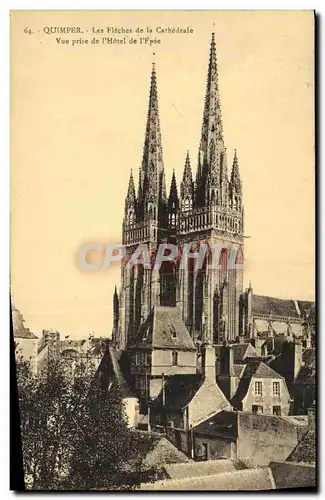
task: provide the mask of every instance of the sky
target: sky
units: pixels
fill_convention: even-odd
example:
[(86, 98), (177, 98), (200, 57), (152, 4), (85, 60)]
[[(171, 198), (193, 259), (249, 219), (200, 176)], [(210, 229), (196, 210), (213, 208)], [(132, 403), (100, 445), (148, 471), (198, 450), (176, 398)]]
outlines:
[[(28, 327), (39, 336), (43, 329), (52, 328), (72, 337), (110, 335), (112, 327), (112, 298), (115, 284), (120, 285), (120, 270), (118, 265), (95, 272), (81, 270), (77, 258), (80, 248), (86, 243), (120, 243), (125, 199), (131, 167), (136, 179), (142, 156), (153, 51), (156, 65), (164, 161), (168, 188), (174, 168), (178, 183), (182, 176), (187, 148), (195, 172), (201, 128), (211, 32), (215, 32), (224, 136), (230, 166), (236, 147), (243, 186), (245, 214), (244, 285), (251, 281), (255, 293), (286, 298), (314, 300), (315, 283), (314, 156), (314, 94), (313, 11), (165, 11), (161, 12), (75, 11), (19, 11), (11, 14), (11, 291), (13, 303), (23, 313)], [(102, 36), (123, 39), (123, 34), (100, 34), (108, 27), (133, 29), (125, 44), (102, 44)], [(45, 34), (46, 27), (80, 27), (81, 34)], [(156, 34), (156, 28), (191, 27), (193, 34)], [(151, 40), (161, 40), (151, 45), (140, 42), (148, 27), (152, 29)], [(131, 37), (137, 40), (137, 44), (129, 44)], [(56, 37), (70, 42), (57, 43)], [(135, 33), (138, 26), (144, 34)]]

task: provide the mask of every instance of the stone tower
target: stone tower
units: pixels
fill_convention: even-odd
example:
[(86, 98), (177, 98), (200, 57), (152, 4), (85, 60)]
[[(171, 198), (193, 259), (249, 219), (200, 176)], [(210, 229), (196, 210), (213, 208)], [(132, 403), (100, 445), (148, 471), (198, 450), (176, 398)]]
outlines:
[[(219, 90), (215, 40), (212, 33), (201, 137), (195, 183), (193, 185), (189, 157), (186, 158), (183, 180), (181, 188), (181, 200), (178, 221), (178, 242), (181, 247), (188, 242), (196, 242), (196, 252), (204, 243), (210, 250), (201, 270), (185, 269), (180, 272), (180, 304), (184, 321), (194, 337), (198, 337), (203, 341), (219, 343), (226, 339), (231, 340), (239, 336), (239, 301), (243, 285), (243, 269), (233, 269), (237, 264), (243, 264), (243, 244), (244, 214), (242, 194), (242, 185), (239, 172), (238, 156), (235, 151), (230, 178), (228, 178), (227, 153), (224, 141)], [(221, 245), (219, 269), (208, 269), (212, 262), (214, 245)]]
[[(157, 82), (155, 64), (153, 63), (150, 83), (149, 102), (142, 161), (139, 173), (138, 195), (136, 196), (132, 170), (131, 172), (125, 204), (125, 210), (123, 224), (123, 244), (126, 248), (128, 258), (141, 244), (146, 246), (149, 255), (155, 255), (160, 241), (165, 237), (168, 229), (168, 203), (163, 158), (159, 116)], [(141, 265), (136, 265), (129, 269), (126, 264), (127, 258), (122, 266), (121, 287), (119, 297), (119, 321), (117, 337), (117, 343), (121, 349), (126, 348), (134, 338), (140, 326), (147, 318), (153, 307), (160, 304), (160, 279), (159, 272), (151, 268), (147, 269)]]
[[(125, 262), (122, 267), (121, 288), (117, 302), (119, 306), (116, 334), (117, 343), (122, 350), (133, 342), (141, 325), (155, 306), (179, 307), (184, 322), (194, 339), (210, 343), (220, 343), (225, 340), (234, 340), (239, 334), (239, 302), (243, 286), (243, 269), (234, 268), (243, 262), (243, 245), (244, 215), (242, 185), (240, 177), (238, 157), (235, 150), (230, 177), (228, 177), (227, 153), (224, 141), (219, 90), (215, 40), (212, 34), (201, 136), (195, 182), (193, 178), (189, 153), (186, 154), (183, 176), (179, 192), (174, 171), (172, 177), (170, 191), (167, 198), (159, 117), (156, 69), (153, 63), (150, 85), (149, 103), (142, 162), (139, 174), (138, 192), (136, 193), (133, 176), (131, 171), (125, 206), (123, 229), (123, 243), (126, 248), (127, 258), (142, 244), (151, 257), (155, 255), (161, 242), (177, 244), (179, 257), (204, 251), (203, 263), (200, 269), (195, 268), (195, 258), (189, 258), (186, 265), (180, 265), (180, 259), (163, 263), (160, 270), (139, 264), (128, 268)], [(217, 266), (214, 258), (216, 245), (219, 249)]]

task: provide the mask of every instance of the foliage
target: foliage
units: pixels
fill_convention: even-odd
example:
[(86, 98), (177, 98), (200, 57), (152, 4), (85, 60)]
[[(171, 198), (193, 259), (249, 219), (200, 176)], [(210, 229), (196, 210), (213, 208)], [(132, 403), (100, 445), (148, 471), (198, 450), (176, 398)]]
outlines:
[(93, 364), (91, 355), (73, 362), (57, 357), (49, 362), (46, 370), (36, 376), (32, 374), (29, 363), (18, 355), (16, 363), (24, 466), (26, 487), (36, 490), (63, 489), (134, 489), (143, 481), (151, 479), (155, 474), (154, 470), (144, 471), (141, 464), (141, 454), (133, 433), (127, 426), (121, 395), (118, 386), (102, 387), (100, 373)]

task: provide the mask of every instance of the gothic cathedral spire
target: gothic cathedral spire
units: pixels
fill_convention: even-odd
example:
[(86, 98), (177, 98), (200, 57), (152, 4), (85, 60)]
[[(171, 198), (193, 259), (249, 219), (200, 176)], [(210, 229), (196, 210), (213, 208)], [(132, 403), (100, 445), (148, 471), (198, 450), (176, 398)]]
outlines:
[(149, 97), (149, 103), (142, 162), (141, 171), (141, 180), (142, 184), (141, 188), (144, 199), (144, 211), (149, 210), (151, 204), (157, 205), (160, 197), (166, 198), (165, 176), (164, 171), (160, 125), (158, 101), (157, 80), (155, 63), (153, 63), (152, 68)]
[(203, 118), (199, 151), (199, 159), (197, 179), (197, 188), (198, 192), (196, 197), (199, 205), (209, 202), (211, 197), (221, 203), (221, 191), (227, 192), (223, 187), (224, 181), (228, 182), (227, 176), (226, 159), (226, 154), (223, 137), (223, 130), (221, 112), (218, 76), (215, 39), (212, 32), (208, 70)]
[(240, 212), (242, 209), (242, 183), (240, 177), (239, 167), (238, 162), (237, 151), (235, 150), (230, 180), (229, 191), (231, 206), (235, 210)]
[(189, 151), (187, 151), (184, 169), (183, 178), (181, 184), (180, 193), (182, 208), (188, 209), (192, 208), (193, 198), (193, 183), (191, 167), (190, 162)]

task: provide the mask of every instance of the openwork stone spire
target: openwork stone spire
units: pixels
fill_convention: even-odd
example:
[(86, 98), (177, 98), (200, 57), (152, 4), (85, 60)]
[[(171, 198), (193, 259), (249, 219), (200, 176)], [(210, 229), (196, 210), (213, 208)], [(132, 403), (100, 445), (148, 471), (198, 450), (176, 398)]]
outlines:
[(126, 201), (130, 203), (135, 203), (136, 199), (134, 182), (132, 169), (131, 169), (129, 181), (127, 194)]
[(160, 127), (158, 102), (157, 81), (155, 63), (153, 63), (152, 68), (150, 87), (148, 112), (141, 170), (141, 183), (142, 181), (141, 189), (146, 202), (157, 203), (160, 196), (166, 196), (166, 191), (164, 175), (161, 134)]
[[(205, 100), (200, 146), (199, 149), (199, 160), (197, 180), (197, 189), (202, 192), (197, 194), (197, 199), (201, 205), (205, 198), (203, 194), (208, 182), (209, 187), (218, 187), (222, 179), (227, 176), (226, 166), (225, 149), (223, 137), (223, 131), (221, 111), (218, 78), (215, 39), (212, 32), (208, 70)], [(201, 170), (201, 175), (198, 171)]]
[(235, 150), (232, 168), (231, 177), (231, 184), (232, 190), (239, 194), (242, 194), (242, 185), (240, 177), (239, 167), (238, 163), (237, 150)]
[(177, 184), (175, 175), (175, 171), (173, 169), (173, 173), (171, 182), (169, 198), (169, 202), (174, 203), (178, 206), (178, 197)]
[(190, 162), (189, 151), (187, 151), (184, 169), (183, 176), (183, 178), (180, 191), (181, 197), (183, 197), (189, 194), (189, 195), (193, 196), (193, 181), (191, 167)]

